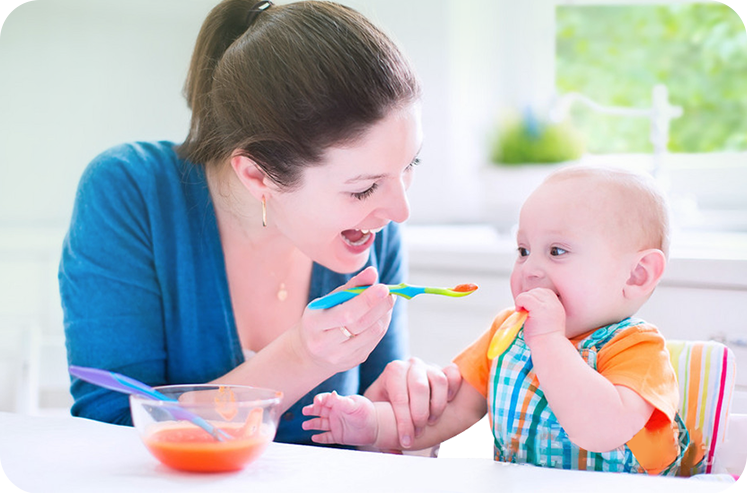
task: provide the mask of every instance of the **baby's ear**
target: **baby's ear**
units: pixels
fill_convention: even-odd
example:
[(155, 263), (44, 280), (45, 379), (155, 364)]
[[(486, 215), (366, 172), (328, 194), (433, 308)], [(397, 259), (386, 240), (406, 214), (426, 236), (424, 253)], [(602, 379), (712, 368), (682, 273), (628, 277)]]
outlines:
[(629, 277), (624, 288), (624, 293), (627, 298), (647, 297), (651, 294), (663, 275), (666, 264), (666, 256), (660, 249), (648, 249), (639, 253), (634, 264)]

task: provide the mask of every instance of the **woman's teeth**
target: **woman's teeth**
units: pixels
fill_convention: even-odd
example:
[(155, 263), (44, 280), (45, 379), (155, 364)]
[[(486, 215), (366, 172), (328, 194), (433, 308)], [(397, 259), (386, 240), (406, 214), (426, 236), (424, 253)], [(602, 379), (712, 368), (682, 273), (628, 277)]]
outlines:
[(375, 234), (383, 229), (383, 227), (375, 229), (360, 229), (362, 230), (355, 229), (347, 230), (342, 232), (342, 236), (346, 243), (352, 246), (359, 246), (365, 244), (369, 239), (371, 234)]

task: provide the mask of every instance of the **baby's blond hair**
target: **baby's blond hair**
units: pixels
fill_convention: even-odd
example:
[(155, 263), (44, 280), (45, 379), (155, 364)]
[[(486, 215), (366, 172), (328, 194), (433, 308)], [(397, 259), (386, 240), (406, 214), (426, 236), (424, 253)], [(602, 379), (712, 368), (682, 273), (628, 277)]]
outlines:
[(624, 234), (631, 235), (636, 240), (640, 249), (659, 248), (668, 258), (670, 242), (669, 206), (664, 194), (651, 175), (637, 173), (624, 169), (600, 166), (575, 165), (560, 169), (547, 177), (543, 183), (558, 182), (574, 178), (587, 178), (596, 182), (605, 189), (605, 194), (617, 194), (617, 204), (621, 205), (619, 223), (626, 230)]

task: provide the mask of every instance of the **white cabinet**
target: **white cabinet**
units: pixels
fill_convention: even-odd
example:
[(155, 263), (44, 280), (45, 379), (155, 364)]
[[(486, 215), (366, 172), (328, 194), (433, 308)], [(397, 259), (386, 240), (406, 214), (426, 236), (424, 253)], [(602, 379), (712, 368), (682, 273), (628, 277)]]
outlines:
[(0, 231), (0, 411), (11, 411), (28, 414), (65, 414), (73, 402), (68, 390), (69, 382), (62, 324), (62, 317), (57, 280), (57, 272), (64, 230), (48, 228), (18, 228), (2, 227)]

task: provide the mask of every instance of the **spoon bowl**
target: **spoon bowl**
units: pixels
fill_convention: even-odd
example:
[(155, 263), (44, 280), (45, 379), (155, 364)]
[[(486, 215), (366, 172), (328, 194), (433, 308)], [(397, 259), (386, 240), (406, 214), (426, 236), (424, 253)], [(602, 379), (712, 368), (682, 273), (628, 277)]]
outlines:
[(490, 342), (487, 357), (491, 360), (502, 354), (507, 350), (516, 338), (528, 316), (528, 312), (524, 310), (519, 310), (510, 315), (495, 332)]

